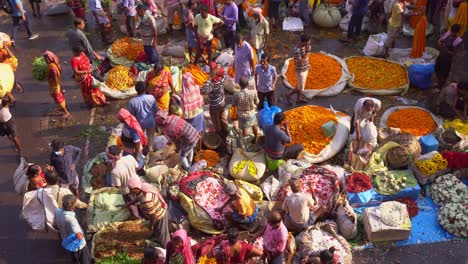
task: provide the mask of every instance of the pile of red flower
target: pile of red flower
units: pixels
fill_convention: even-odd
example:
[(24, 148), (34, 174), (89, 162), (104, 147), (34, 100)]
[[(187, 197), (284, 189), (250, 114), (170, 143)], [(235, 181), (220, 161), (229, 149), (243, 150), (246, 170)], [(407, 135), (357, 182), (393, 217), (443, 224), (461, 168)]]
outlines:
[(408, 198), (401, 198), (396, 200), (397, 201), (401, 203), (406, 205), (409, 217), (411, 218), (415, 217), (418, 213), (418, 206), (416, 202)]
[(357, 193), (366, 191), (370, 189), (372, 185), (370, 177), (366, 174), (357, 172), (355, 172), (346, 178), (347, 191), (351, 193)]
[(456, 170), (464, 168), (468, 168), (468, 153), (451, 151), (446, 151), (441, 155), (447, 160), (448, 164), (448, 167), (451, 168), (456, 169)]

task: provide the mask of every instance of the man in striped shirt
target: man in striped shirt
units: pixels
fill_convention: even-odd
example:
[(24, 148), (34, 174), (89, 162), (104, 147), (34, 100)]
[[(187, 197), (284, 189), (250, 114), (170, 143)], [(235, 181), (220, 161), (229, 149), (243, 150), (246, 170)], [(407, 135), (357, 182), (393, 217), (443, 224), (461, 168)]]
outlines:
[(308, 53), (311, 51), (310, 38), (309, 36), (304, 34), (305, 35), (301, 35), (301, 41), (294, 50), (294, 60), (296, 68), (297, 82), (297, 87), (290, 92), (287, 96), (288, 102), (292, 105), (291, 98), (294, 94), (297, 94), (296, 103), (305, 102), (301, 98), (302, 92), (304, 91), (308, 75), (308, 71), (310, 67), (308, 57)]
[(140, 4), (137, 8), (137, 15), (141, 18), (141, 22), (139, 27), (143, 44), (144, 50), (146, 54), (149, 64), (159, 64), (159, 55), (157, 49), (156, 50), (157, 44), (157, 28), (156, 21), (150, 10), (144, 5)]
[(183, 168), (187, 170), (190, 167), (193, 160), (194, 149), (196, 146), (200, 138), (200, 135), (196, 129), (181, 117), (174, 115), (169, 115), (166, 110), (159, 110), (156, 115), (156, 122), (162, 133), (171, 139), (176, 145), (179, 152), (179, 156), (181, 160)]
[(228, 125), (227, 120), (227, 114), (224, 108), (225, 106), (224, 82), (225, 78), (225, 72), (223, 68), (219, 65), (214, 62), (210, 65), (211, 72), (210, 73), (210, 81), (206, 82), (202, 88), (202, 92), (208, 94), (209, 110), (210, 118), (217, 133), (224, 139), (227, 135), (227, 129)]

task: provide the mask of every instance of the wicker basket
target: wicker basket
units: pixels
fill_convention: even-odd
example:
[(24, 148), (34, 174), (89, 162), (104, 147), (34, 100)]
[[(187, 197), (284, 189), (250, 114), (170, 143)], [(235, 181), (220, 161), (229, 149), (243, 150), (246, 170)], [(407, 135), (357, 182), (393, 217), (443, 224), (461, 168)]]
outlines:
[(394, 169), (398, 169), (405, 168), (421, 155), (421, 148), (418, 138), (408, 133), (402, 133), (389, 136), (382, 142), (382, 146), (386, 143), (391, 141), (396, 143), (400, 145), (389, 150), (386, 155), (386, 163), (389, 168)]

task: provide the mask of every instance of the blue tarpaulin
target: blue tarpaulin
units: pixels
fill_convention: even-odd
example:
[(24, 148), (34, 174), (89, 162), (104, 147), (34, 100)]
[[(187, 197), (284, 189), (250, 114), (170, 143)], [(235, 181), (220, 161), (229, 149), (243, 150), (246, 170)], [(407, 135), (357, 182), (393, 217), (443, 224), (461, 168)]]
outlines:
[(368, 204), (372, 205), (372, 204), (376, 205), (382, 202), (394, 200), (401, 198), (409, 198), (416, 201), (418, 199), (421, 189), (418, 184), (415, 186), (404, 189), (398, 193), (393, 195), (385, 195), (378, 193), (372, 188), (366, 192), (356, 193), (347, 193), (348, 200), (353, 207), (359, 206), (363, 206)]
[[(430, 198), (425, 197), (423, 198), (417, 199), (418, 209), (419, 210), (418, 215), (411, 219), (411, 232), (408, 240), (396, 241), (393, 243), (397, 246), (403, 246), (417, 244), (441, 242), (457, 238), (444, 230), (438, 221), (438, 210), (439, 206), (434, 203)], [(373, 243), (368, 243), (354, 248), (358, 249), (372, 248), (376, 245)], [(365, 207), (354, 208), (356, 213), (363, 214)]]

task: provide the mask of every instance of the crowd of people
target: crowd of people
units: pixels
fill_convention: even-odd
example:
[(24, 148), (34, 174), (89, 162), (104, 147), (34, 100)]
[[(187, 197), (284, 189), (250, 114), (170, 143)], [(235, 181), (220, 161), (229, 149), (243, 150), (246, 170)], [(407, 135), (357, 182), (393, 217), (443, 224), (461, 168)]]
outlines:
[[(263, 237), (264, 247), (258, 248), (241, 240), (239, 231), (257, 229), (260, 209), (246, 191), (233, 184), (223, 186), (230, 199), (221, 207), (215, 210), (222, 212), (228, 205), (233, 211), (225, 216), (229, 224), (225, 234), (207, 239), (192, 246), (187, 230), (181, 229), (171, 233), (168, 199), (158, 188), (140, 178), (144, 174), (145, 156), (156, 150), (154, 136), (156, 132), (167, 137), (177, 148), (182, 168), (191, 172), (194, 156), (200, 149), (205, 128), (204, 105), (208, 105), (210, 119), (214, 130), (225, 144), (228, 131), (227, 97), (224, 90), (227, 69), (213, 60), (211, 48), (214, 35), (221, 31), (225, 46), (234, 52), (234, 81), (239, 91), (233, 95), (232, 106), (236, 108), (236, 118), (243, 137), (253, 133), (252, 143), (263, 148), (269, 159), (278, 161), (297, 158), (304, 148), (301, 144), (290, 144), (292, 140), (288, 121), (283, 111), (274, 115), (273, 125), (260, 130), (257, 114), (264, 106), (264, 102), (273, 105), (278, 104), (276, 90), (278, 74), (265, 45), (271, 37), (270, 24), (280, 24), (279, 7), (281, 1), (272, 0), (269, 4), (269, 23), (259, 8), (254, 8), (248, 35), (240, 33), (239, 27), (248, 27), (240, 1), (224, 0), (224, 8), (220, 14), (212, 0), (189, 1), (183, 4), (180, 0), (163, 1), (167, 12), (168, 32), (172, 32), (174, 13), (182, 14), (190, 63), (208, 65), (209, 80), (200, 87), (195, 84), (194, 76), (189, 71), (182, 74), (182, 91), (177, 94), (171, 73), (165, 68), (156, 49), (158, 42), (158, 28), (155, 16), (158, 7), (153, 0), (145, 0), (139, 5), (133, 0), (123, 0), (118, 7), (125, 17), (125, 25), (128, 36), (142, 38), (148, 65), (152, 65), (145, 79), (135, 83), (137, 95), (129, 100), (127, 107), (119, 110), (115, 118), (123, 127), (118, 143), (105, 149), (107, 165), (111, 167), (111, 179), (105, 186), (119, 188), (125, 200), (124, 207), (129, 209), (133, 219), (143, 218), (149, 221), (154, 238), (161, 247), (166, 249), (165, 255), (156, 249), (146, 250), (142, 263), (195, 263), (201, 256), (214, 257), (220, 263), (243, 263), (251, 257), (261, 257), (268, 263), (282, 263), (287, 250), (288, 232), (297, 234), (316, 222), (328, 210), (327, 206), (318, 204), (316, 197), (302, 193), (300, 182), (290, 180), (292, 194), (285, 197), (280, 210), (272, 210), (258, 235)], [(80, 148), (55, 139), (51, 144), (50, 162), (44, 166), (30, 164), (24, 172), (28, 180), (23, 192), (44, 190), (58, 199), (54, 227), (59, 231), (62, 241), (74, 235), (78, 241), (84, 241), (72, 255), (74, 263), (91, 263), (91, 256), (84, 237), (85, 233), (76, 218), (75, 209), (87, 207), (80, 190), (80, 181), (77, 169), (81, 154)], [(72, 53), (71, 64), (74, 79), (81, 88), (84, 103), (91, 108), (111, 104), (93, 81), (103, 76), (91, 63), (105, 60), (92, 46), (84, 32), (86, 25), (85, 6), (82, 0), (70, 0), (69, 4), (75, 16), (73, 27), (66, 33)], [(440, 53), (435, 66), (440, 93), (435, 112), (448, 117), (458, 117), (466, 122), (468, 111), (468, 82), (449, 82), (450, 67), (463, 42), (459, 36), (462, 26), (455, 23), (441, 35), (438, 41)], [(357, 154), (371, 154), (377, 143), (364, 141), (362, 130), (372, 124), (382, 104), (377, 98), (365, 97), (358, 100), (355, 105), (351, 131)], [(287, 96), (288, 105), (307, 103), (302, 96), (310, 68), (308, 55), (311, 51), (311, 38), (303, 33), (293, 51), (296, 68), (297, 85)], [(51, 50), (43, 53), (47, 68), (46, 76), (50, 89), (50, 95), (65, 119), (71, 116), (61, 84), (63, 68), (59, 58)], [(10, 41), (1, 42), (0, 62), (10, 64), (15, 72), (17, 63), (11, 48), (15, 43), (18, 25), (23, 24), (31, 41), (39, 36), (31, 31), (27, 14), (21, 0), (11, 0), (13, 24)], [(352, 41), (360, 35), (364, 16), (370, 11), (370, 20), (382, 24), (383, 2), (374, 1), (370, 7), (367, 0), (353, 0), (350, 21), (346, 41)], [(404, 10), (413, 8), (404, 0), (398, 0), (392, 5), (388, 22), (386, 49), (392, 48), (402, 29), (405, 19), (411, 13)], [(9, 91), (1, 101), (0, 116), (0, 136), (7, 136), (15, 144), (17, 151), (21, 151), (15, 121), (9, 109), (16, 99)], [(101, 0), (92, 0), (88, 4), (104, 42), (112, 43), (111, 19)], [(331, 248), (302, 259), (303, 263), (336, 263), (335, 249)], [(291, 12), (296, 11), (308, 27), (310, 20), (308, 1), (300, 0), (291, 4)], [(445, 7), (438, 1), (428, 1), (428, 13), (441, 24), (435, 11)], [(181, 115), (175, 115), (171, 109), (174, 95), (180, 96)], [(34, 16), (41, 17), (40, 1), (30, 1)], [(15, 89), (22, 90), (21, 84), (15, 80)], [(205, 49), (208, 57), (201, 56)], [(135, 24), (137, 15), (140, 22)], [(258, 64), (253, 62), (256, 55)]]

